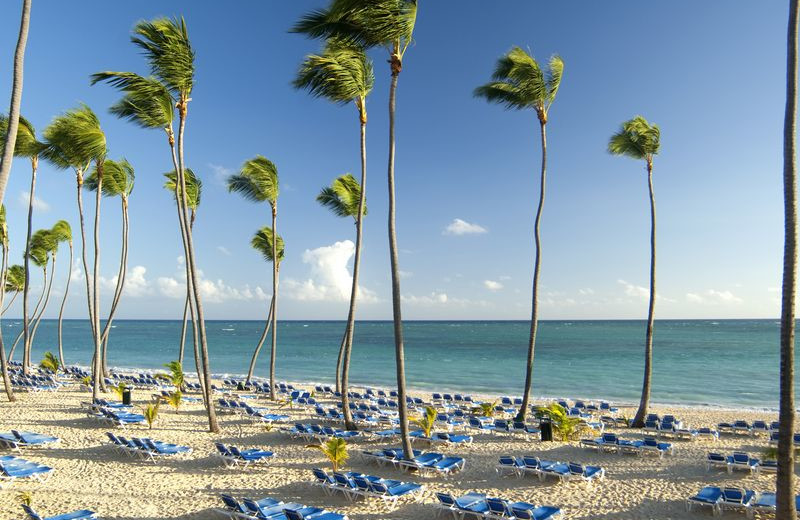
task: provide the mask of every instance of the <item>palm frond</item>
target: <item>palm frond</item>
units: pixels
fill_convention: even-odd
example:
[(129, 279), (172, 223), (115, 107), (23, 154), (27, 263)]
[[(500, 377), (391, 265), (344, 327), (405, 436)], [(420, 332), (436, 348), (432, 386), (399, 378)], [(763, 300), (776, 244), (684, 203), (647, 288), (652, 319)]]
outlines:
[(54, 119), (44, 131), (45, 145), (42, 155), (55, 166), (62, 169), (71, 168), (83, 168), (91, 162), (104, 157), (106, 153), (106, 140), (97, 117), (87, 105), (82, 104), (78, 107), (68, 111)]
[[(358, 208), (361, 196), (361, 185), (349, 172), (335, 179), (330, 187), (323, 188), (316, 199), (321, 205), (331, 210), (336, 216), (343, 217), (352, 217), (356, 219), (358, 215)], [(367, 215), (367, 208), (365, 203), (363, 210), (363, 215)]]
[(608, 146), (608, 152), (614, 155), (622, 155), (637, 159), (643, 159), (650, 160), (655, 155), (659, 153), (660, 147), (660, 128), (655, 124), (651, 124), (643, 116), (637, 116), (623, 123), (619, 131), (610, 138)]
[[(271, 227), (265, 226), (257, 231), (254, 235), (251, 241), (251, 246), (262, 254), (263, 257), (269, 262), (273, 262), (275, 257), (273, 250), (273, 231)], [(283, 261), (285, 253), (284, 241), (279, 234), (276, 239), (278, 253), (278, 265)]]
[(91, 75), (91, 85), (104, 81), (124, 93), (123, 98), (108, 109), (112, 114), (145, 128), (166, 128), (171, 125), (175, 114), (175, 101), (169, 90), (156, 78), (152, 76), (146, 77), (130, 72), (104, 71)]
[(308, 55), (300, 67), (296, 78), (293, 83), (294, 88), (307, 90), (315, 97), (323, 97), (335, 103), (344, 104), (351, 102), (359, 98), (366, 98), (373, 88), (374, 82), (374, 72), (372, 63), (365, 54), (363, 48), (334, 40), (329, 42), (321, 54), (317, 55)]
[(547, 70), (543, 71), (539, 64), (531, 54), (519, 47), (513, 47), (507, 54), (499, 58), (492, 76), (493, 81), (475, 89), (474, 96), (484, 98), (489, 102), (500, 104), (509, 109), (533, 109), (545, 115), (555, 98), (563, 73), (563, 62), (559, 56), (552, 56)]
[[(134, 187), (135, 175), (133, 167), (127, 160), (123, 158), (118, 161), (107, 159), (102, 163), (103, 173), (103, 178), (102, 195), (111, 197), (118, 196), (128, 197), (131, 193)], [(98, 182), (98, 165), (95, 165), (91, 173), (84, 181), (84, 188), (90, 191), (96, 191)]]
[(54, 237), (58, 242), (72, 242), (72, 232), (70, 224), (65, 220), (58, 220), (53, 226), (50, 230)]
[(256, 202), (269, 202), (272, 206), (276, 203), (279, 192), (278, 175), (277, 168), (270, 160), (258, 154), (256, 157), (245, 162), (238, 175), (233, 175), (228, 178), (228, 186), (229, 192), (237, 192), (247, 199)]
[(563, 74), (564, 64), (562, 59), (557, 55), (553, 55), (550, 60), (546, 77), (546, 83), (547, 97), (550, 104), (554, 101), (560, 85)]
[(177, 98), (188, 97), (193, 87), (194, 73), (194, 52), (191, 46), (184, 18), (160, 18), (150, 21), (142, 21), (136, 24), (131, 41), (140, 48), (150, 66), (152, 75), (159, 79), (170, 91)]
[[(35, 130), (32, 124), (20, 115), (16, 141), (15, 144), (14, 155), (20, 157), (34, 157), (40, 154), (45, 145), (37, 140)], [(4, 146), (6, 141), (8, 130), (8, 117), (4, 115), (0, 115), (0, 147)]]
[(25, 270), (23, 266), (15, 264), (9, 267), (6, 274), (5, 292), (20, 292), (24, 289), (25, 277)]
[[(188, 207), (193, 210), (197, 210), (201, 201), (202, 187), (202, 182), (200, 178), (196, 176), (191, 168), (184, 168), (184, 175), (187, 203)], [(167, 180), (164, 185), (164, 188), (176, 194), (177, 182), (177, 175), (174, 169), (172, 172), (163, 174)]]

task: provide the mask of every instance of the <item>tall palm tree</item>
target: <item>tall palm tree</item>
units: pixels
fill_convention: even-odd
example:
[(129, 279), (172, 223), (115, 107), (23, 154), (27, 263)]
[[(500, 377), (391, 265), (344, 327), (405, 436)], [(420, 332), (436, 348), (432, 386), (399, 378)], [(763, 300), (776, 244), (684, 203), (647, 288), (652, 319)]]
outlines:
[(47, 277), (46, 262), (45, 265), (44, 278), (46, 285), (46, 293), (40, 309), (32, 317), (32, 327), (29, 335), (28, 344), (26, 350), (26, 355), (29, 365), (32, 348), (35, 336), (42, 319), (44, 313), (49, 303), (53, 282), (55, 277), (56, 267), (57, 252), (59, 244), (58, 238), (51, 229), (38, 230), (31, 241), (33, 250), (38, 252), (34, 254), (32, 250), (32, 256), (39, 257), (49, 258), (51, 262), (50, 277), (48, 282)]
[(540, 128), (540, 137), (542, 154), (539, 185), (539, 200), (534, 225), (535, 256), (533, 273), (531, 323), (529, 334), (525, 384), (523, 400), (518, 413), (517, 420), (524, 420), (529, 408), (532, 382), (535, 347), (538, 325), (538, 291), (542, 251), (540, 235), (540, 228), (545, 198), (546, 186), (547, 147), (546, 130), (549, 111), (556, 97), (562, 77), (564, 64), (558, 55), (551, 56), (547, 69), (543, 70), (534, 57), (519, 47), (514, 47), (498, 60), (491, 82), (476, 88), (474, 94), (492, 103), (499, 103), (508, 109), (523, 110), (531, 109), (536, 113)]
[[(281, 236), (273, 237), (272, 227), (264, 227), (257, 231), (251, 241), (251, 246), (262, 254), (266, 260), (276, 265), (276, 271), (279, 272), (280, 264), (284, 257), (285, 251), (284, 240)], [(246, 382), (249, 383), (253, 375), (257, 359), (261, 348), (269, 332), (273, 316), (275, 297), (274, 292), (270, 302), (268, 314), (264, 329), (255, 349), (249, 367)], [(275, 244), (278, 252), (277, 259), (274, 253), (273, 244)]]
[[(43, 279), (42, 290), (30, 316), (30, 321), (31, 325), (34, 323), (46, 295), (48, 283), (47, 270), (47, 265), (50, 259), (49, 254), (50, 241), (44, 235), (48, 230), (41, 229), (34, 233), (25, 250), (25, 254), (33, 262), (34, 266), (38, 267), (43, 270)], [(15, 339), (9, 352), (9, 360), (12, 360), (17, 346), (22, 339), (23, 341), (23, 364), (25, 359), (29, 357), (29, 348), (32, 337), (30, 333), (26, 336), (24, 329), (20, 331)]]
[[(278, 235), (276, 226), (277, 210), (277, 203), (279, 192), (278, 172), (276, 166), (270, 160), (258, 154), (256, 157), (245, 162), (238, 175), (233, 175), (228, 178), (228, 186), (229, 192), (239, 192), (245, 199), (257, 202), (267, 202), (271, 208), (272, 226), (272, 251), (283, 252), (278, 247)], [(271, 338), (270, 381), (270, 399), (275, 400), (275, 359), (277, 347), (278, 278), (278, 268), (279, 258), (277, 262), (273, 260), (273, 292), (271, 308), (272, 331)]]
[[(103, 384), (101, 375), (100, 356), (101, 346), (99, 324), (99, 299), (98, 290), (99, 268), (99, 236), (100, 194), (102, 190), (102, 164), (106, 155), (106, 140), (96, 115), (87, 105), (80, 105), (79, 107), (68, 111), (54, 119), (44, 132), (46, 148), (42, 155), (56, 167), (62, 169), (73, 169), (76, 175), (78, 208), (81, 238), (81, 253), (86, 282), (87, 301), (95, 352), (92, 369), (93, 379), (93, 398), (97, 398)], [(94, 228), (94, 263), (93, 276), (89, 276), (86, 248), (86, 235), (83, 206), (82, 189), (85, 174), (93, 163), (101, 173), (98, 182), (101, 188), (97, 191)]]
[(0, 203), (3, 202), (14, 154), (18, 130), (19, 118), (23, 86), (23, 79), (24, 57), (29, 28), (31, 5), (31, 0), (23, 0), (20, 27), (14, 58), (12, 88), (9, 112), (9, 123), (4, 144), (2, 154), (0, 158)]
[(645, 161), (646, 167), (651, 216), (650, 250), (651, 254), (650, 269), (650, 283), (648, 313), (645, 341), (645, 355), (644, 374), (642, 392), (639, 406), (633, 422), (633, 427), (643, 427), (648, 410), (651, 388), (652, 364), (652, 345), (654, 330), (654, 311), (656, 296), (656, 209), (652, 177), (654, 156), (659, 153), (660, 143), (660, 130), (658, 126), (650, 123), (641, 116), (637, 116), (632, 119), (623, 123), (619, 131), (611, 137), (608, 147), (609, 154), (622, 155)]
[(330, 187), (323, 188), (317, 198), (318, 202), (332, 211), (338, 217), (352, 217), (356, 224), (357, 232), (350, 301), (350, 305), (344, 339), (345, 351), (341, 376), (342, 407), (346, 429), (356, 429), (349, 406), (348, 391), (348, 383), (350, 355), (353, 337), (360, 259), (362, 232), (362, 221), (367, 212), (364, 191), (359, 183), (351, 174), (347, 173), (335, 179)]
[(3, 285), (4, 289), (3, 293), (12, 292), (15, 294), (14, 295), (9, 303), (5, 307), (0, 315), (0, 316), (4, 315), (7, 310), (13, 303), (19, 293), (23, 291), (25, 276), (24, 266), (16, 264), (6, 268), (5, 281)]
[[(107, 355), (108, 340), (115, 313), (124, 287), (127, 268), (129, 221), (128, 207), (130, 195), (134, 187), (135, 175), (132, 165), (126, 160), (113, 161), (107, 159), (103, 166), (103, 174), (102, 195), (110, 197), (119, 197), (121, 202), (122, 228), (120, 263), (117, 279), (108, 317), (105, 322), (101, 335), (102, 348), (101, 361), (102, 370), (104, 374), (108, 372)], [(86, 180), (84, 187), (91, 192), (98, 189), (99, 168), (95, 168), (92, 173)]]
[[(160, 18), (155, 20), (139, 22), (134, 29), (134, 35), (131, 40), (143, 53), (150, 67), (152, 76), (145, 78), (133, 73), (107, 71), (92, 75), (92, 82), (105, 81), (119, 88), (126, 94), (111, 110), (145, 128), (163, 128), (167, 134), (173, 163), (177, 176), (179, 221), (186, 260), (187, 284), (192, 294), (192, 306), (196, 314), (198, 332), (203, 368), (202, 373), (205, 402), (210, 432), (220, 432), (215, 409), (210, 398), (211, 374), (202, 300), (199, 288), (192, 233), (188, 226), (188, 207), (186, 193), (184, 142), (185, 127), (194, 79), (194, 52), (191, 46), (186, 25), (183, 19)], [(172, 125), (174, 114), (172, 106), (177, 109), (179, 126), (176, 143)]]
[(404, 56), (412, 41), (417, 12), (417, 0), (332, 0), (327, 9), (313, 11), (303, 17), (292, 30), (314, 38), (342, 40), (360, 45), (365, 48), (381, 47), (388, 48), (391, 77), (389, 96), (389, 142), (387, 175), (388, 179), (389, 203), (388, 229), (391, 267), (393, 315), (400, 426), (404, 455), (409, 460), (413, 453), (409, 435), (406, 393), (398, 252), (395, 221), (395, 129), (396, 95), (399, 75), (402, 70)]
[(69, 291), (72, 273), (73, 253), (72, 231), (69, 223), (64, 220), (60, 220), (55, 224), (51, 230), (55, 236), (56, 240), (61, 243), (68, 242), (70, 257), (69, 258), (67, 278), (64, 293), (60, 307), (57, 327), (58, 343), (59, 361), (62, 366), (67, 366), (63, 352), (63, 344), (62, 329), (63, 315)]
[[(186, 167), (185, 172), (186, 191), (187, 203), (190, 213), (189, 229), (192, 230), (196, 219), (196, 214), (201, 199), (202, 189), (202, 182), (195, 174), (192, 169)], [(187, 290), (183, 314), (178, 361), (183, 364), (184, 353), (188, 314), (190, 306), (191, 293), (187, 283)], [(177, 204), (177, 173), (173, 170), (172, 172), (164, 174), (167, 179), (164, 186), (169, 191), (175, 195)], [(197, 338), (197, 330), (196, 321), (192, 312), (193, 338), (196, 364), (199, 365), (199, 354)], [(198, 374), (200, 369), (198, 365)]]
[[(360, 128), (361, 180), (357, 204), (364, 204), (360, 197), (365, 196), (366, 176), (366, 128), (367, 118), (366, 99), (372, 90), (374, 83), (374, 73), (372, 64), (361, 47), (337, 40), (328, 41), (321, 55), (310, 55), (306, 57), (294, 82), (296, 88), (307, 89), (314, 97), (323, 97), (337, 104), (345, 104), (354, 103), (358, 111)], [(347, 324), (337, 359), (336, 374), (336, 389), (342, 393), (345, 424), (347, 428), (354, 427), (348, 404), (347, 389), (342, 387), (345, 378), (340, 376), (343, 364), (343, 372), (349, 373), (349, 363), (354, 325), (358, 270), (360, 263), (361, 241), (363, 226), (360, 212), (356, 208), (356, 212), (349, 216), (355, 216), (356, 220), (357, 235), (354, 265), (354, 273)]]
[[(2, 248), (2, 262), (0, 265), (0, 308), (2, 310), (7, 284), (9, 243), (5, 204), (0, 206), (0, 245)], [(5, 347), (3, 341), (1, 321), (0, 322), (0, 371), (2, 375), (5, 390), (8, 401), (12, 402), (16, 400), (14, 395), (11, 381), (8, 369)], [(0, 321), (3, 315), (0, 312)]]
[[(37, 140), (34, 127), (30, 122), (20, 115), (14, 151), (14, 156), (30, 158), (31, 167), (31, 178), (28, 205), (26, 248), (31, 244), (33, 206), (39, 159), (39, 155), (45, 146)], [(30, 333), (30, 317), (28, 313), (28, 300), (29, 288), (27, 284), (28, 276), (25, 277), (26, 283), (23, 289), (23, 335), (26, 355), (23, 360), (23, 372), (27, 374), (30, 370), (28, 353)], [(4, 145), (5, 138), (9, 125), (9, 118), (0, 115), (0, 142)], [(29, 251), (25, 252), (23, 263), (25, 270), (29, 275)]]
[(782, 298), (780, 342), (780, 391), (778, 465), (776, 499), (776, 518), (796, 518), (795, 485), (795, 457), (793, 435), (795, 424), (794, 352), (795, 344), (795, 309), (797, 289), (797, 241), (798, 225), (797, 202), (796, 144), (797, 93), (798, 71), (798, 27), (799, 11), (798, 0), (790, 0), (790, 6), (787, 35), (787, 65), (783, 152), (784, 212), (784, 231), (785, 235), (783, 265)]

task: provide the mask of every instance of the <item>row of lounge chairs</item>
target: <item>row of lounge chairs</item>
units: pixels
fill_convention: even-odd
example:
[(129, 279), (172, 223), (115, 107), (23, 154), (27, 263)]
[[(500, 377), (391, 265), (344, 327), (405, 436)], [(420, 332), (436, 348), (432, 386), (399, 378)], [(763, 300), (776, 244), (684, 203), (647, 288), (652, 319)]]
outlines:
[(314, 424), (305, 424), (297, 423), (294, 426), (280, 429), (280, 430), (294, 438), (301, 438), (311, 441), (315, 440), (321, 442), (328, 439), (335, 438), (342, 438), (348, 440), (353, 438), (362, 436), (362, 432), (358, 431), (347, 431), (326, 426), (322, 426)]
[(732, 473), (736, 469), (749, 471), (751, 473), (757, 474), (762, 471), (769, 472), (777, 472), (777, 461), (773, 460), (768, 460), (762, 461), (757, 458), (751, 457), (745, 452), (734, 451), (732, 455), (726, 455), (715, 452), (709, 452), (706, 457), (706, 470), (713, 468), (725, 468), (728, 473)]
[(541, 481), (549, 477), (556, 477), (561, 483), (576, 480), (589, 484), (597, 480), (602, 480), (605, 476), (605, 469), (598, 466), (591, 466), (573, 462), (562, 463), (562, 462), (542, 460), (534, 456), (515, 457), (511, 456), (501, 456), (496, 467), (497, 473), (511, 473), (520, 477), (527, 475), (537, 475)]
[(528, 502), (512, 502), (499, 498), (491, 498), (481, 493), (470, 493), (457, 498), (448, 493), (436, 493), (437, 501), (437, 515), (447, 511), (452, 514), (455, 520), (468, 516), (492, 520), (507, 520), (511, 519), (522, 520), (549, 520), (563, 517), (562, 511), (558, 507), (536, 505)]
[(399, 499), (409, 497), (417, 501), (421, 499), (425, 486), (420, 484), (387, 479), (375, 476), (352, 472), (334, 472), (330, 475), (323, 470), (316, 468), (312, 470), (315, 479), (314, 483), (320, 486), (326, 494), (342, 493), (348, 500), (352, 501), (360, 497), (365, 499), (370, 498), (381, 498), (386, 504), (391, 503), (396, 505)]
[(627, 453), (641, 455), (648, 453), (655, 454), (662, 458), (666, 454), (672, 455), (674, 451), (672, 443), (659, 442), (655, 437), (645, 437), (641, 440), (632, 440), (619, 438), (615, 433), (605, 433), (599, 438), (585, 438), (580, 440), (580, 445), (585, 448), (594, 449), (600, 451), (619, 453)]
[(31, 507), (23, 503), (21, 506), (29, 518), (31, 520), (96, 520), (96, 513), (90, 510), (78, 510), (48, 517), (44, 517), (39, 514)]
[(222, 494), (221, 498), (225, 506), (218, 511), (229, 516), (233, 520), (316, 520), (349, 520), (346, 515), (328, 511), (320, 508), (306, 506), (295, 502), (286, 503), (272, 498), (265, 498), (258, 500), (245, 498), (240, 502), (230, 495)]
[(3, 485), (12, 483), (18, 479), (34, 479), (41, 482), (45, 481), (54, 471), (51, 467), (33, 462), (14, 456), (2, 456), (0, 459), (0, 489)]
[(101, 421), (122, 427), (130, 425), (146, 423), (144, 415), (136, 413), (132, 413), (123, 408), (113, 409), (105, 407), (99, 407), (96, 412), (90, 412), (89, 416)]
[(242, 464), (246, 467), (251, 464), (268, 464), (274, 457), (274, 452), (255, 448), (251, 449), (241, 450), (238, 447), (226, 445), (218, 442), (214, 444), (217, 450), (216, 455), (221, 457), (225, 465), (229, 467)]
[(137, 457), (154, 462), (162, 458), (167, 457), (185, 455), (192, 453), (192, 448), (153, 440), (148, 438), (135, 438), (128, 439), (122, 436), (117, 436), (110, 432), (105, 432), (112, 446), (116, 449), (132, 457)]
[(361, 451), (362, 459), (370, 462), (374, 462), (380, 465), (390, 464), (402, 470), (415, 471), (421, 474), (432, 473), (445, 476), (457, 473), (463, 469), (466, 461), (462, 457), (448, 456), (439, 453), (431, 452), (424, 453), (418, 450), (413, 450), (413, 456), (410, 460), (404, 459), (404, 452), (402, 448), (392, 448), (375, 451)]
[(9, 449), (19, 451), (24, 447), (35, 447), (53, 444), (60, 442), (60, 438), (25, 431), (21, 432), (16, 430), (12, 430), (9, 432), (4, 432), (0, 433), (0, 448)]
[[(714, 515), (720, 514), (725, 510), (732, 510), (744, 512), (751, 518), (758, 512), (767, 513), (774, 513), (776, 509), (776, 494), (772, 492), (758, 492), (736, 487), (726, 487), (706, 486), (695, 495), (688, 498), (686, 502), (687, 511), (691, 511), (696, 506), (709, 507)], [(800, 510), (800, 494), (796, 498), (796, 507)]]
[(290, 417), (288, 415), (271, 413), (268, 409), (250, 406), (247, 402), (227, 399), (219, 398), (217, 404), (220, 410), (245, 415), (253, 421), (268, 423), (287, 421)]
[(745, 420), (738, 420), (733, 422), (725, 422), (717, 424), (717, 428), (720, 433), (743, 434), (754, 436), (760, 433), (767, 434), (778, 431), (779, 427), (778, 421), (768, 422), (761, 420), (757, 420), (750, 423)]

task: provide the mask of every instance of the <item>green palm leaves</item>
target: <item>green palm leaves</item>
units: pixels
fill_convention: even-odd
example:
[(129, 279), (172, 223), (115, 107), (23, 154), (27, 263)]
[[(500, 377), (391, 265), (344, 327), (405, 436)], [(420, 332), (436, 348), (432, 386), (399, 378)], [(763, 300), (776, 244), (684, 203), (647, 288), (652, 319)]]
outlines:
[(50, 230), (57, 242), (61, 243), (66, 242), (68, 243), (72, 241), (72, 232), (70, 224), (66, 220), (61, 220), (56, 222)]
[(44, 131), (45, 143), (46, 147), (43, 154), (54, 166), (61, 169), (72, 168), (79, 170), (85, 170), (91, 162), (104, 158), (106, 153), (106, 139), (96, 115), (88, 106), (82, 104), (78, 107), (68, 111), (54, 119)]
[[(105, 196), (119, 196), (126, 200), (129, 197), (134, 187), (135, 173), (131, 164), (125, 159), (120, 159), (119, 161), (105, 160), (103, 165), (102, 186), (102, 194)], [(96, 191), (98, 182), (98, 169), (96, 166), (90, 176), (85, 180), (84, 187), (90, 191)]]
[(139, 22), (133, 30), (134, 36), (130, 40), (140, 48), (149, 64), (154, 76), (178, 99), (186, 100), (190, 94), (193, 86), (194, 66), (194, 55), (189, 38), (186, 24), (183, 18), (177, 19), (161, 18), (156, 20)]
[[(202, 191), (202, 181), (195, 174), (191, 168), (184, 169), (187, 205), (190, 210), (196, 211), (200, 204)], [(175, 171), (163, 174), (166, 179), (167, 179), (163, 187), (177, 195), (177, 175)]]
[(238, 192), (246, 199), (256, 202), (267, 202), (274, 208), (277, 202), (279, 190), (277, 167), (268, 159), (258, 154), (254, 159), (249, 160), (244, 163), (238, 175), (233, 175), (228, 178), (228, 186), (229, 192)]
[(418, 419), (412, 421), (414, 425), (420, 428), (423, 432), (425, 437), (430, 438), (436, 420), (437, 414), (436, 409), (432, 408), (434, 407), (426, 406), (423, 413)]
[(129, 121), (143, 128), (167, 128), (171, 126), (174, 119), (175, 102), (169, 90), (155, 77), (144, 77), (131, 72), (105, 71), (91, 75), (91, 84), (93, 85), (99, 82), (105, 82), (123, 92), (123, 98), (110, 107), (109, 111), (118, 117)]
[(649, 123), (643, 116), (635, 116), (634, 118), (623, 123), (619, 131), (611, 137), (608, 146), (609, 154), (627, 156), (636, 159), (640, 159), (647, 160), (650, 164), (654, 155), (658, 154), (660, 147), (660, 130), (658, 125)]
[[(256, 250), (261, 253), (265, 260), (269, 262), (274, 262), (276, 258), (273, 249), (273, 232), (272, 228), (265, 226), (256, 232), (251, 241), (251, 246)], [(284, 240), (279, 234), (275, 239), (277, 252), (278, 251), (277, 260), (278, 266), (284, 258)]]
[(547, 69), (543, 70), (535, 59), (527, 52), (519, 47), (513, 47), (509, 52), (498, 60), (492, 77), (492, 81), (475, 89), (474, 96), (484, 98), (490, 102), (503, 105), (509, 109), (532, 109), (536, 110), (540, 118), (545, 120), (550, 107), (554, 101), (560, 85), (564, 65), (562, 59), (556, 55), (552, 56)]
[[(330, 187), (323, 188), (316, 199), (321, 205), (331, 210), (336, 216), (343, 217), (352, 217), (357, 221), (358, 213), (358, 209), (361, 197), (361, 185), (351, 174), (347, 173), (335, 179)], [(363, 209), (363, 215), (367, 214), (366, 204)]]
[(5, 291), (18, 293), (24, 289), (25, 275), (25, 268), (21, 265), (13, 265), (8, 268), (6, 276)]
[(320, 445), (308, 445), (307, 447), (320, 450), (328, 459), (332, 466), (334, 473), (344, 466), (349, 456), (347, 449), (347, 445), (345, 440), (341, 438), (333, 438)]
[[(19, 119), (19, 125), (14, 150), (14, 155), (21, 157), (37, 157), (42, 151), (45, 145), (37, 140), (34, 127), (28, 120), (20, 116)], [(0, 147), (5, 146), (5, 140), (8, 129), (8, 117), (3, 114), (0, 118)]]
[(39, 267), (44, 267), (47, 263), (51, 254), (57, 250), (58, 246), (57, 236), (48, 229), (40, 229), (33, 234), (30, 241), (29, 254), (30, 259)]

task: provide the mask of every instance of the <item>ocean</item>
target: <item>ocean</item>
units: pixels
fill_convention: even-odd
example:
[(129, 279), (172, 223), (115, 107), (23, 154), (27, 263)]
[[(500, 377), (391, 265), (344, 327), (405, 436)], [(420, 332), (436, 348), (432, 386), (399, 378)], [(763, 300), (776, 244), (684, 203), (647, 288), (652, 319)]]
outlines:
[[(664, 404), (778, 409), (779, 321), (773, 320), (657, 320), (655, 327), (652, 402)], [(409, 321), (404, 323), (407, 386), (415, 390), (468, 392), (516, 396), (522, 393), (529, 323), (524, 321)], [(565, 397), (608, 400), (619, 403), (638, 403), (642, 380), (645, 321), (540, 321), (534, 368), (533, 395), (539, 397)], [(279, 321), (278, 326), (278, 351), (276, 375), (278, 380), (333, 383), (336, 359), (344, 325), (343, 321)], [(115, 320), (109, 343), (109, 366), (124, 368), (161, 369), (166, 362), (176, 359), (181, 323), (176, 320)], [(388, 321), (368, 321), (356, 323), (351, 372), (351, 384), (391, 387), (396, 383), (392, 324)], [(263, 321), (207, 321), (211, 368), (215, 375), (238, 375), (246, 373), (253, 349), (263, 328)], [(66, 363), (88, 365), (92, 352), (88, 320), (65, 320), (63, 329)], [(43, 320), (35, 339), (33, 359), (39, 361), (46, 350), (57, 351), (56, 320)], [(5, 319), (2, 329), (7, 350), (21, 328), (21, 320)], [(260, 355), (255, 375), (268, 376), (269, 337)], [(186, 372), (194, 370), (190, 332), (187, 338)], [(14, 358), (19, 360), (22, 354), (19, 346)]]

